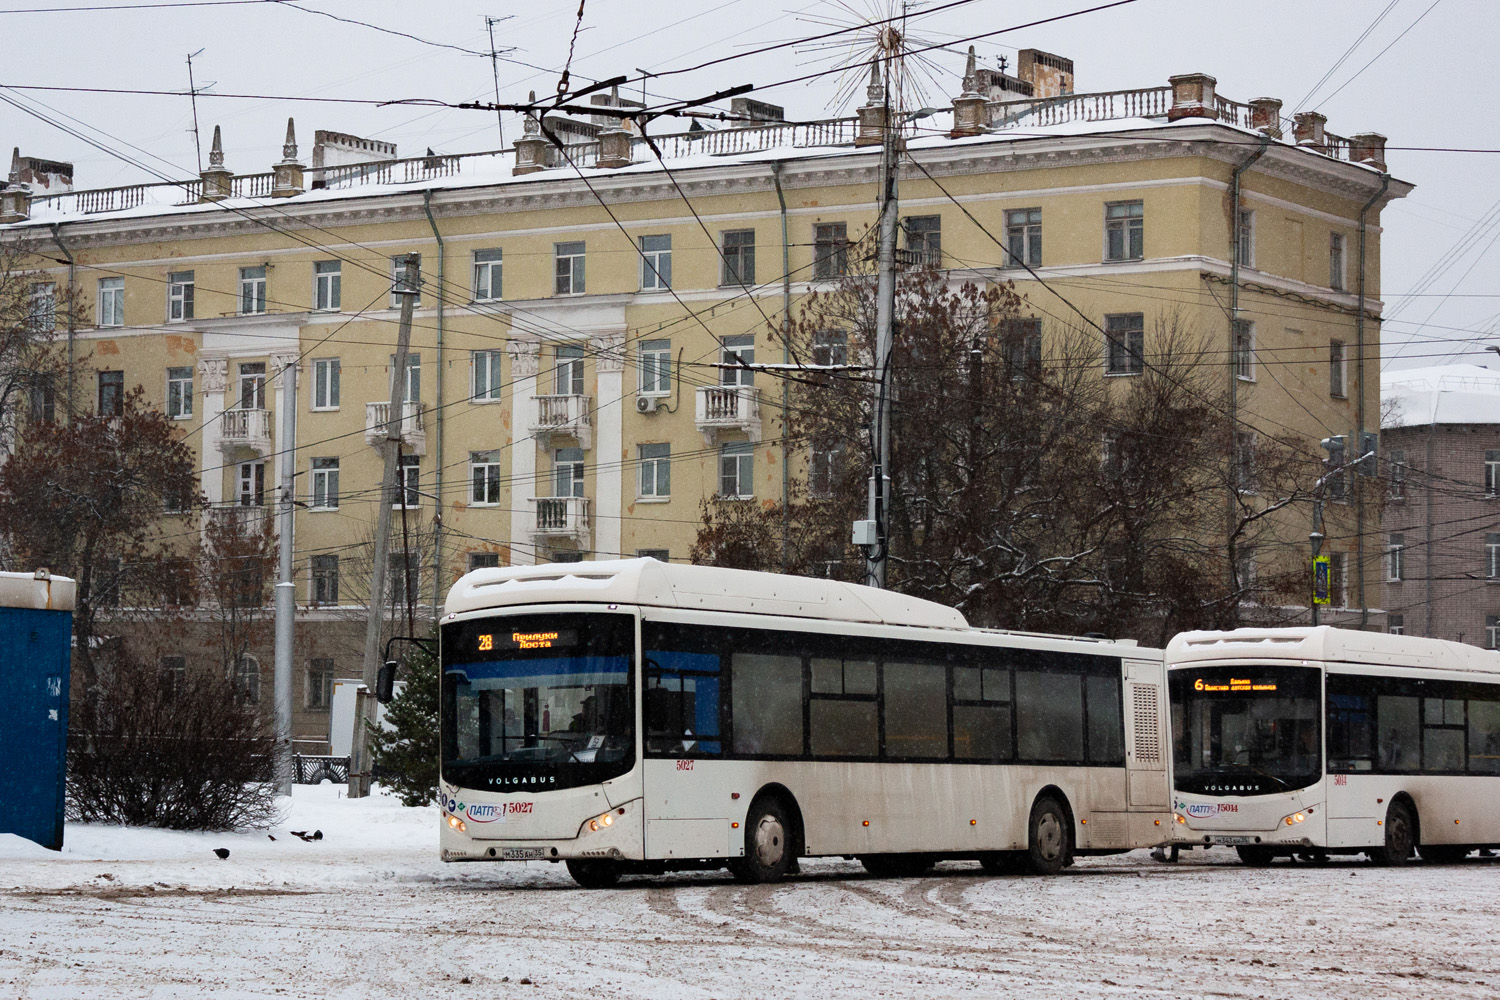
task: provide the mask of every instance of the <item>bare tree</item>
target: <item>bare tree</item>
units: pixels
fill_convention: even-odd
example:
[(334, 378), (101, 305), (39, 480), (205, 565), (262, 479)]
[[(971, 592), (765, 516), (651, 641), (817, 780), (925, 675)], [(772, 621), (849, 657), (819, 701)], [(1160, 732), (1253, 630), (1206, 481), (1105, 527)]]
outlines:
[(68, 359), (58, 328), (83, 324), (86, 311), (67, 286), (62, 286), (30, 265), (39, 259), (37, 247), (26, 241), (0, 242), (0, 433), (4, 433), (0, 448), (10, 448), (18, 421), (28, 415), (40, 419), (49, 417), (52, 410), (66, 410), (65, 390)]

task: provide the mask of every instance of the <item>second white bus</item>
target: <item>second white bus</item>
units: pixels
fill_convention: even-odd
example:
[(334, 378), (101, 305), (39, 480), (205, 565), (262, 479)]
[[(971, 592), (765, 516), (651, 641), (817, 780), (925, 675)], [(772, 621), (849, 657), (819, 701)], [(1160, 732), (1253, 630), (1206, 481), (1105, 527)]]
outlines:
[(1077, 856), (1162, 844), (1170, 835), (1163, 653), (1117, 642), (970, 629), (959, 612), (928, 602), (845, 583), (637, 560), (476, 570), (453, 586), (441, 625), (442, 858), (447, 861), (540, 860), (564, 862), (581, 885), (606, 887), (628, 873), (726, 866), (743, 881), (775, 882), (796, 869), (799, 857), (856, 856), (875, 874), (918, 874), (942, 859), (975, 859), (992, 871), (1055, 872)]

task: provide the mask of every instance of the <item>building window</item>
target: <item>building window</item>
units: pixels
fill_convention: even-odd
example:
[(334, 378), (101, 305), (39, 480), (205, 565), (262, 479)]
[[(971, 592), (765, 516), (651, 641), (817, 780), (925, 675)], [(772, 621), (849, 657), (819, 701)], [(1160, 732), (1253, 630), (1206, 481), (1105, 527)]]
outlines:
[(1340, 340), (1331, 340), (1329, 347), (1329, 387), (1330, 395), (1335, 398), (1345, 398), (1347, 393), (1345, 343)]
[(501, 366), (502, 352), (498, 350), (473, 351), (472, 358), (473, 378), (472, 399), (479, 401), (501, 400), (503, 387)]
[(314, 308), (321, 311), (338, 311), (341, 307), (341, 260), (327, 260), (314, 262)]
[(1255, 436), (1253, 432), (1236, 432), (1235, 472), (1237, 489), (1243, 493), (1253, 493), (1255, 489)]
[[(420, 254), (399, 254), (391, 257), (391, 275), (392, 289), (390, 297), (390, 308), (401, 308), (405, 290), (416, 293), (412, 296), (413, 309), (421, 306), (420, 288), (422, 281), (420, 270)], [(406, 282), (406, 263), (408, 257), (414, 257), (417, 271), (416, 287), (408, 289)]]
[(1488, 450), (1485, 453), (1484, 470), (1485, 493), (1487, 497), (1494, 497), (1500, 494), (1500, 450)]
[(907, 263), (912, 266), (940, 267), (942, 263), (941, 236), (941, 217), (936, 215), (910, 217), (904, 220), (904, 225), (907, 256)]
[(1009, 266), (1042, 266), (1042, 213), (1040, 208), (1006, 211), (1006, 226), (1008, 259), (1005, 263)]
[(312, 410), (337, 410), (340, 405), (341, 360), (337, 358), (315, 359), (312, 364), (313, 372), (313, 389)]
[(1347, 552), (1331, 552), (1329, 556), (1330, 562), (1330, 603), (1333, 608), (1348, 608), (1348, 563)]
[(1250, 592), (1255, 589), (1257, 581), (1255, 554), (1254, 547), (1242, 545), (1237, 551), (1235, 568), (1238, 585), (1243, 597), (1247, 600), (1251, 598)]
[(330, 658), (314, 658), (311, 662), (307, 672), (305, 692), (307, 709), (314, 711), (328, 711), (331, 706), (333, 682), (335, 678), (334, 661)]
[(499, 554), (494, 552), (469, 552), (468, 557), (468, 568), (470, 572), (480, 569), (489, 568), (499, 568)]
[(584, 391), (584, 352), (581, 346), (560, 346), (555, 348), (554, 391), (556, 395), (582, 395)]
[(739, 335), (721, 338), (721, 349), (720, 385), (728, 386), (742, 385), (747, 386), (754, 384), (754, 370), (750, 366), (755, 364), (754, 335)]
[(847, 366), (847, 334), (841, 330), (822, 330), (814, 332), (811, 364), (819, 366)]
[(671, 286), (671, 235), (666, 235), (641, 236), (639, 243), (641, 258), (641, 290), (668, 290)]
[(1485, 558), (1486, 578), (1490, 580), (1500, 580), (1500, 533), (1486, 533), (1485, 538)]
[(398, 498), (392, 506), (411, 508), (420, 507), (420, 456), (403, 454), (399, 458), (399, 464), (397, 470), (397, 482)]
[(1144, 318), (1142, 313), (1107, 315), (1105, 325), (1107, 341), (1106, 374), (1115, 375), (1130, 375), (1143, 373), (1144, 367)]
[(723, 499), (745, 499), (752, 498), (754, 494), (753, 480), (754, 458), (752, 443), (734, 443), (721, 446), (719, 464), (720, 469), (718, 498)]
[(1390, 614), (1387, 620), (1387, 628), (1388, 634), (1401, 635), (1405, 635), (1404, 620), (1404, 616), (1400, 614)]
[(167, 415), (174, 419), (187, 419), (193, 415), (193, 370), (191, 366), (171, 367), (167, 369)]
[(648, 548), (635, 550), (637, 557), (646, 558), (651, 558), (661, 562), (666, 563), (670, 561), (669, 549), (652, 549)]
[(502, 252), (499, 248), (475, 250), (474, 261), (473, 297), (476, 302), (499, 301), (502, 297)]
[(117, 417), (123, 414), (123, 371), (100, 371), (98, 375), (97, 412), (100, 417)]
[(470, 505), (492, 506), (499, 503), (501, 470), (499, 452), (495, 450), (471, 452), (469, 457), (470, 469)]
[(240, 409), (249, 410), (265, 409), (266, 363), (256, 363), (243, 363), (239, 364)]
[(670, 497), (670, 443), (652, 443), (638, 445), (639, 461), (639, 497), (644, 498), (665, 499)]
[(552, 550), (548, 557), (549, 561), (556, 563), (577, 563), (582, 562), (584, 553), (576, 550)]
[[(1393, 450), (1390, 455), (1390, 475), (1389, 496), (1391, 500), (1404, 500), (1404, 489), (1407, 469), (1406, 456), (1404, 450)], [(1500, 460), (1500, 452), (1496, 452), (1496, 458)]]
[(1241, 380), (1254, 381), (1255, 376), (1254, 361), (1254, 322), (1236, 319), (1233, 323), (1233, 361), (1235, 376)]
[(1243, 267), (1254, 267), (1254, 211), (1242, 209), (1238, 211), (1237, 251), (1239, 264)]
[(671, 391), (671, 344), (669, 340), (642, 341), (638, 349), (639, 379), (639, 392), (644, 395), (662, 396), (669, 395)]
[(159, 676), (161, 693), (165, 701), (175, 701), (185, 691), (186, 677), (186, 658), (180, 655), (165, 655), (159, 659)]
[(755, 230), (737, 230), (724, 232), (722, 236), (722, 260), (721, 285), (754, 285), (756, 281), (755, 272)]
[(337, 605), (339, 601), (339, 557), (335, 554), (318, 554), (311, 557), (312, 579), (312, 603), (316, 605)]
[(1034, 318), (1006, 321), (1001, 329), (1003, 355), (1012, 378), (1020, 378), (1027, 375), (1035, 376), (1041, 372), (1042, 363), (1041, 320)]
[(1328, 456), (1324, 467), (1329, 471), (1325, 479), (1329, 499), (1342, 502), (1346, 497), (1346, 474), (1342, 471), (1345, 467), (1345, 451), (1342, 437), (1335, 437), (1328, 441)]
[(27, 327), (33, 334), (49, 334), (56, 328), (56, 285), (52, 282), (35, 282), (30, 285), (27, 307)]
[(34, 422), (54, 422), (56, 415), (56, 394), (54, 385), (50, 381), (45, 384), (38, 386), (33, 386), (30, 391), (30, 398), (29, 417)]
[(1341, 291), (1345, 289), (1345, 239), (1342, 233), (1331, 233), (1329, 247), (1329, 288)]
[(267, 269), (265, 265), (239, 268), (239, 311), (241, 315), (261, 314), (267, 312)]
[(582, 448), (563, 448), (554, 450), (554, 497), (584, 497), (584, 456)]
[(260, 699), (260, 664), (254, 656), (244, 655), (237, 661), (232, 680), (235, 699), (242, 704), (258, 704)]
[(98, 327), (119, 327), (124, 325), (124, 278), (120, 277), (100, 278), (98, 285)]
[(248, 462), (239, 464), (238, 468), (236, 497), (238, 505), (244, 507), (258, 507), (264, 504), (265, 462)]
[(399, 607), (404, 607), (410, 599), (414, 601), (421, 590), (421, 568), (413, 554), (406, 551), (390, 553), (388, 558), (387, 589), (391, 603)]
[(167, 317), (168, 322), (179, 322), (194, 319), (194, 301), (195, 283), (193, 271), (168, 272), (167, 279), (167, 292), (168, 296)]
[(849, 247), (846, 222), (814, 224), (814, 259), (813, 276), (814, 280), (831, 280), (842, 276), (848, 273), (848, 251)]
[(809, 461), (808, 484), (809, 495), (815, 498), (832, 498), (842, 470), (843, 443), (834, 441), (814, 441), (810, 450)]
[(1397, 533), (1389, 534), (1386, 551), (1387, 582), (1401, 582), (1404, 578), (1404, 535)]
[(554, 291), (556, 295), (566, 295), (583, 294), (585, 290), (585, 242), (580, 241), (555, 244), (555, 284)]
[[(414, 352), (409, 352), (406, 357), (407, 382), (405, 388), (404, 403), (416, 403), (421, 401), (421, 360), (420, 355)], [(393, 374), (396, 370), (396, 358), (393, 354), (389, 359), (389, 365), (388, 370)], [(394, 388), (393, 381), (390, 388)]]
[(1500, 616), (1494, 615), (1486, 616), (1486, 648), (1491, 649), (1500, 649)]
[(311, 508), (317, 510), (336, 510), (339, 506), (339, 476), (340, 460), (336, 457), (330, 458), (312, 458), (311, 463)]
[(1139, 201), (1110, 203), (1106, 207), (1106, 261), (1143, 260), (1143, 203)]

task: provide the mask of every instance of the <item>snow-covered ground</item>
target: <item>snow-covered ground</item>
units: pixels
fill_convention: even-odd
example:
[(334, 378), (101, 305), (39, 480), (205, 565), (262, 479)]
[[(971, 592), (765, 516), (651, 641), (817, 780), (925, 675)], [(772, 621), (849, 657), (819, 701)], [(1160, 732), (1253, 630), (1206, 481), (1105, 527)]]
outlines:
[[(268, 832), (210, 835), (73, 825), (61, 855), (0, 836), (0, 998), (400, 997), (661, 998), (994, 997), (1495, 998), (1500, 989), (1500, 864), (1475, 861), (1459, 866), (1381, 870), (1357, 862), (1247, 870), (1228, 851), (1194, 852), (1176, 866), (1156, 864), (1143, 853), (1083, 861), (1056, 878), (986, 877), (975, 866), (950, 864), (920, 879), (878, 880), (847, 861), (813, 861), (793, 882), (773, 887), (736, 885), (720, 872), (631, 880), (608, 892), (576, 889), (561, 866), (548, 864), (444, 865), (436, 859), (436, 814), (380, 797), (350, 802), (328, 786), (298, 787), (286, 819)], [(323, 839), (306, 844), (288, 831), (322, 829)]]

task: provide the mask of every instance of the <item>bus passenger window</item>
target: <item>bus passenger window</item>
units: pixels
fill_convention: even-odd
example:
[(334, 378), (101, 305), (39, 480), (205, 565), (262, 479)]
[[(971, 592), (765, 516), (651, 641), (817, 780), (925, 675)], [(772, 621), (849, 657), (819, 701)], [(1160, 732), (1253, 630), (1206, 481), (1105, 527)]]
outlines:
[(953, 670), (953, 716), (954, 758), (960, 760), (998, 762), (1011, 759), (1013, 755), (1010, 672), (1008, 668), (986, 668), (955, 666)]
[(885, 756), (897, 758), (945, 758), (948, 754), (946, 671), (938, 664), (885, 662), (883, 674), (885, 717)]
[(1446, 772), (1464, 770), (1464, 699), (1424, 697), (1423, 766), (1424, 771)]
[(810, 748), (814, 757), (874, 757), (878, 755), (878, 727), (876, 694), (876, 671), (874, 662), (828, 658), (811, 658), (810, 663), (811, 698), (809, 708)]
[(1381, 695), (1377, 700), (1377, 740), (1379, 768), (1388, 771), (1417, 771), (1420, 763), (1419, 723), (1420, 719), (1417, 697)]
[(646, 748), (648, 753), (674, 755), (719, 754), (722, 748), (719, 738), (719, 681), (717, 655), (646, 650), (647, 665), (643, 694), (643, 712), (646, 730)]
[(1468, 768), (1471, 772), (1495, 774), (1500, 772), (1500, 702), (1471, 699), (1468, 703)]
[(732, 688), (733, 750), (739, 754), (801, 755), (803, 751), (802, 700), (802, 662), (800, 657), (735, 653), (732, 657)]
[(1052, 761), (1080, 761), (1084, 759), (1083, 725), (1082, 678), (1075, 674), (1018, 670), (1016, 676), (1018, 755), (1023, 760)]
[(1091, 763), (1123, 765), (1124, 753), (1123, 720), (1121, 702), (1121, 677), (1117, 674), (1109, 676), (1089, 676), (1085, 678), (1087, 702), (1088, 740), (1088, 758)]

